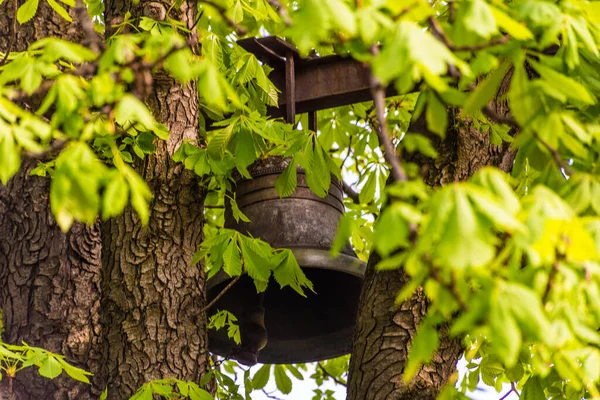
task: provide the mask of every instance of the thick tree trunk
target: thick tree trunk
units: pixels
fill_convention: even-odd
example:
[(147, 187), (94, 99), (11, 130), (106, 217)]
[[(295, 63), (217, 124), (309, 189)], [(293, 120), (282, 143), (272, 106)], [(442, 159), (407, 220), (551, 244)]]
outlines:
[[(161, 75), (154, 76), (153, 91), (147, 101), (159, 121), (168, 125), (171, 135), (168, 142), (156, 142), (158, 150), (141, 165), (135, 166), (148, 183), (154, 195), (148, 227), (143, 227), (134, 212), (130, 208), (120, 217), (104, 222), (102, 229), (103, 254), (102, 303), (102, 318), (105, 331), (106, 367), (109, 399), (124, 399), (132, 395), (139, 386), (148, 380), (171, 377), (198, 382), (208, 369), (208, 348), (205, 313), (200, 313), (205, 304), (205, 274), (202, 267), (191, 265), (192, 256), (202, 239), (203, 213), (203, 193), (193, 176), (171, 160), (171, 156), (184, 139), (198, 137), (198, 96), (195, 84), (183, 85)], [(168, 4), (150, 2), (134, 5), (127, 1), (106, 1), (106, 22), (114, 23), (129, 10), (134, 17), (145, 15), (160, 19), (166, 15)], [(170, 10), (171, 16), (176, 15), (191, 26), (194, 19), (195, 3), (183, 3), (181, 10)]]
[[(99, 311), (100, 301), (100, 262), (101, 244), (98, 226), (86, 227), (76, 223), (68, 234), (61, 233), (49, 209), (49, 179), (28, 175), (36, 163), (30, 160), (25, 162), (20, 172), (5, 186), (0, 185), (0, 306), (4, 311), (4, 335), (2, 339), (8, 343), (19, 344), (23, 342), (65, 355), (68, 362), (93, 372), (99, 369), (101, 352)], [(69, 23), (53, 12), (47, 2), (40, 2), (36, 18), (18, 28), (15, 42), (13, 39), (13, 0), (7, 0), (0, 5), (0, 51), (21, 51), (36, 40), (50, 36), (77, 40), (82, 30), (75, 24)], [(9, 381), (6, 377), (0, 382), (0, 399), (59, 399), (74, 398), (81, 399), (98, 398), (101, 388), (77, 382), (65, 376), (52, 380), (40, 377), (34, 367), (18, 372), (10, 394), (8, 389)]]
[[(455, 371), (457, 361), (462, 351), (460, 341), (448, 339), (445, 327), (440, 334), (440, 348), (429, 365), (425, 365), (411, 382), (405, 383), (402, 376), (411, 344), (417, 329), (427, 310), (427, 298), (420, 289), (407, 301), (399, 306), (394, 305), (395, 297), (408, 279), (403, 270), (378, 272), (374, 268), (380, 258), (374, 253), (369, 260), (360, 302), (351, 360), (348, 393), (348, 400), (380, 400), (384, 399), (403, 400), (433, 400)], [(514, 155), (507, 144), (499, 147), (490, 143), (489, 135), (483, 134), (471, 127), (468, 119), (456, 119), (457, 125), (449, 131), (445, 140), (441, 140), (429, 134), (440, 155), (435, 161), (416, 154), (407, 159), (420, 165), (423, 178), (428, 185), (435, 186), (466, 179), (483, 166), (494, 165), (508, 172), (512, 166)], [(411, 129), (415, 131), (426, 132), (422, 117)]]

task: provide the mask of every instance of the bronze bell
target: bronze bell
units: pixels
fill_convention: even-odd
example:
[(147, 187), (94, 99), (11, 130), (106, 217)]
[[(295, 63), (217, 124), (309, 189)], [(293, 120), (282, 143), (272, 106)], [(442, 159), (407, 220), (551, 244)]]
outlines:
[[(239, 208), (250, 219), (251, 223), (236, 222), (228, 208), (225, 215), (225, 226), (264, 240), (275, 248), (290, 248), (307, 277), (312, 281), (316, 294), (306, 290), (307, 299), (288, 287), (281, 289), (271, 281), (266, 292), (258, 295), (251, 279), (245, 275), (227, 291), (210, 311), (226, 309), (238, 317), (242, 342), (240, 347), (227, 337), (225, 329), (209, 331), (209, 350), (219, 355), (232, 357), (245, 364), (264, 363), (304, 363), (336, 357), (350, 352), (363, 277), (366, 265), (358, 259), (349, 244), (335, 260), (330, 257), (329, 250), (335, 235), (338, 222), (344, 211), (342, 187), (334, 177), (326, 198), (320, 198), (309, 190), (303, 170), (298, 168), (296, 191), (288, 198), (280, 198), (273, 184), (289, 162), (275, 156), (254, 164), (249, 170), (253, 180), (238, 180), (236, 190), (236, 197)], [(208, 300), (215, 298), (231, 280), (222, 270), (208, 282)]]

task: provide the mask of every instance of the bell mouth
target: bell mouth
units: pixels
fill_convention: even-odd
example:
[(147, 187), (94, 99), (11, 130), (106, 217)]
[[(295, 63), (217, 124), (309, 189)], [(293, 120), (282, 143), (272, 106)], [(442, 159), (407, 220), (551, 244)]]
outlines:
[[(313, 284), (316, 293), (305, 290), (306, 297), (301, 296), (289, 287), (281, 288), (273, 281), (264, 294), (263, 303), (265, 310), (265, 324), (268, 334), (268, 343), (259, 353), (257, 362), (270, 364), (311, 362), (336, 357), (350, 353), (361, 288), (366, 264), (355, 257), (342, 253), (336, 258), (331, 258), (328, 250), (304, 248), (291, 248), (303, 271)], [(239, 318), (243, 314), (245, 305), (257, 298), (256, 289), (252, 279), (244, 274), (230, 290), (226, 292), (210, 311), (227, 310)], [(235, 352), (236, 346), (232, 339), (227, 338), (226, 328), (218, 331), (211, 329), (209, 333), (210, 351), (221, 356), (236, 358)], [(208, 300), (212, 299), (221, 292), (231, 278), (221, 271), (208, 282)]]

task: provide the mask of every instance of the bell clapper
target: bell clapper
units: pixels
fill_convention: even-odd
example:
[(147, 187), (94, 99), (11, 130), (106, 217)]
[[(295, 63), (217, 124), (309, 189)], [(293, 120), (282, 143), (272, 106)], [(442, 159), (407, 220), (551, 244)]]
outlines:
[(257, 303), (253, 305), (248, 305), (240, 319), (240, 329), (241, 343), (239, 351), (235, 353), (235, 358), (242, 364), (250, 366), (255, 365), (258, 361), (259, 352), (267, 345), (267, 331), (264, 323), (265, 309), (263, 306), (264, 293), (259, 293), (257, 297)]

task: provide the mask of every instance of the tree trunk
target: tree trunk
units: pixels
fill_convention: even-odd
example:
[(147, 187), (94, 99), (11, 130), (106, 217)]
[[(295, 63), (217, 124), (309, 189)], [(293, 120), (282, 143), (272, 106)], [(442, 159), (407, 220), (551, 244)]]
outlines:
[[(92, 372), (98, 371), (101, 357), (99, 308), (100, 304), (100, 262), (101, 244), (98, 226), (87, 227), (76, 223), (68, 234), (62, 233), (56, 224), (49, 207), (49, 179), (29, 175), (29, 171), (37, 164), (31, 160), (25, 160), (21, 170), (6, 186), (0, 185), (0, 308), (4, 310), (4, 342), (18, 344), (23, 342), (65, 355), (68, 362)], [(50, 36), (66, 38), (77, 41), (81, 28), (64, 20), (54, 12), (46, 2), (40, 2), (36, 18), (17, 28), (17, 36), (13, 42), (13, 6), (24, 1), (7, 0), (0, 5), (0, 51), (21, 51), (36, 40)], [(77, 382), (63, 375), (55, 380), (40, 377), (34, 367), (19, 372), (13, 382), (12, 394), (8, 391), (9, 381), (6, 377), (0, 382), (0, 399), (59, 399), (74, 398), (81, 399), (98, 398), (101, 389), (96, 385), (92, 386)]]
[[(198, 382), (208, 369), (208, 348), (205, 313), (200, 313), (205, 304), (205, 274), (202, 266), (191, 265), (192, 256), (202, 239), (204, 194), (191, 173), (171, 160), (171, 155), (185, 138), (198, 138), (198, 96), (195, 84), (182, 85), (161, 74), (156, 74), (147, 103), (159, 121), (167, 125), (171, 133), (168, 142), (157, 141), (157, 153), (135, 166), (148, 183), (154, 195), (148, 227), (142, 227), (135, 213), (129, 208), (119, 217), (103, 223), (102, 230), (103, 254), (102, 299), (102, 318), (105, 331), (106, 371), (109, 399), (125, 399), (132, 395), (141, 384), (152, 379), (171, 377)], [(134, 5), (131, 1), (106, 1), (106, 20), (108, 24), (114, 23), (129, 10), (134, 18), (144, 15), (159, 19), (166, 15), (168, 4), (149, 2)], [(195, 1), (189, 6), (184, 2), (180, 10), (169, 10), (170, 14), (192, 26), (195, 13)]]
[[(449, 380), (455, 371), (456, 363), (462, 352), (460, 341), (448, 338), (447, 329), (443, 328), (440, 337), (440, 348), (429, 365), (425, 365), (409, 383), (404, 383), (403, 374), (409, 350), (416, 331), (427, 310), (428, 300), (420, 289), (410, 299), (399, 306), (394, 305), (395, 297), (409, 278), (403, 270), (377, 272), (374, 268), (381, 258), (373, 253), (369, 260), (360, 302), (349, 373), (348, 400), (378, 400), (382, 399), (405, 400), (426, 400), (435, 399), (440, 390)], [(441, 140), (426, 131), (424, 119), (420, 118), (410, 130), (424, 133), (431, 139), (439, 155), (435, 161), (416, 153), (405, 158), (419, 165), (426, 185), (436, 186), (466, 179), (483, 166), (492, 165), (507, 171), (512, 167), (514, 153), (506, 143), (502, 146), (496, 146), (490, 143), (489, 135), (481, 133), (470, 125), (470, 120), (456, 117), (445, 140)]]

